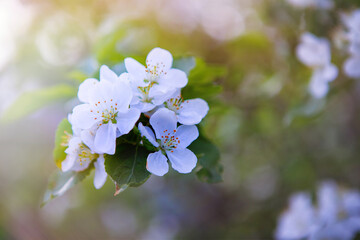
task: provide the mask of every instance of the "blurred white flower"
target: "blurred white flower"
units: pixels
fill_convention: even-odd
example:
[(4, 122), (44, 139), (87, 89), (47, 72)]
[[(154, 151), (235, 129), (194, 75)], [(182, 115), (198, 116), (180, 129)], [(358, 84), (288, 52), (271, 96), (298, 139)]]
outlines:
[(281, 240), (312, 239), (316, 240), (325, 239), (348, 240), (353, 239), (356, 234), (360, 231), (360, 192), (356, 191), (340, 189), (337, 184), (331, 181), (326, 181), (321, 184), (318, 190), (317, 195), (318, 203), (314, 206), (311, 202), (309, 195), (302, 193), (294, 195), (290, 201), (290, 207), (279, 219), (278, 226), (275, 234), (276, 238)]
[(313, 69), (313, 74), (309, 86), (309, 91), (312, 96), (316, 98), (323, 98), (327, 93), (329, 89), (328, 83), (332, 81), (337, 77), (338, 73), (337, 67), (333, 64), (331, 64), (331, 52), (330, 45), (327, 39), (317, 37), (310, 33), (304, 33), (301, 37), (301, 43), (297, 46), (296, 51), (297, 56), (300, 61), (307, 66)]
[(342, 15), (343, 22), (347, 29), (346, 37), (349, 43), (348, 47), (348, 51), (350, 56), (345, 62), (343, 66), (344, 71), (346, 75), (352, 78), (360, 78), (360, 9), (354, 11), (350, 14), (346, 15)]
[(300, 8), (306, 8), (310, 7), (315, 8), (327, 10), (331, 9), (334, 7), (334, 3), (333, 0), (287, 0), (288, 3), (295, 7)]
[(291, 240), (308, 238), (318, 229), (318, 225), (316, 217), (315, 210), (312, 205), (310, 195), (305, 193), (298, 193), (290, 198), (288, 210), (281, 215), (278, 221), (278, 226), (275, 234), (275, 238), (279, 240)]

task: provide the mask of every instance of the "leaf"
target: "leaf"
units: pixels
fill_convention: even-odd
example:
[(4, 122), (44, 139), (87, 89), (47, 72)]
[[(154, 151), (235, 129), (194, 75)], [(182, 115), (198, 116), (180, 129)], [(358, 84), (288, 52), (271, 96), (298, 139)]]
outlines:
[(66, 145), (68, 140), (69, 134), (72, 134), (72, 129), (71, 125), (67, 119), (63, 119), (58, 126), (56, 131), (55, 138), (55, 147), (53, 153), (54, 160), (58, 168), (61, 169), (61, 162), (66, 158), (66, 154), (65, 151), (67, 147)]
[(173, 63), (173, 68), (179, 69), (183, 71), (188, 75), (189, 75), (190, 71), (196, 66), (196, 62), (194, 57), (184, 57), (176, 59), (175, 59)]
[(86, 170), (79, 172), (72, 171), (64, 172), (60, 171), (62, 170), (56, 170), (51, 176), (49, 180), (48, 187), (44, 195), (43, 201), (41, 205), (41, 207), (45, 205), (51, 200), (59, 196), (63, 195), (66, 191), (70, 189), (78, 183), (82, 181), (87, 176), (88, 176), (93, 168), (93, 167), (92, 163)]
[(220, 158), (220, 153), (217, 147), (211, 142), (207, 139), (201, 134), (200, 134), (199, 138), (190, 145), (189, 149), (195, 153), (198, 158), (199, 164), (201, 168), (196, 174), (200, 180), (210, 183), (217, 183), (222, 181), (221, 173), (223, 172), (223, 168), (219, 162)]
[(116, 184), (118, 189), (125, 189), (128, 187), (137, 187), (143, 184), (149, 178), (150, 174), (146, 168), (147, 155), (151, 152), (139, 145), (135, 146), (131, 144), (123, 143), (117, 146), (116, 151), (114, 155), (105, 155), (105, 167), (106, 171)]
[(75, 87), (68, 85), (59, 85), (51, 87), (42, 89), (31, 92), (25, 93), (16, 100), (4, 113), (0, 120), (3, 123), (8, 123), (21, 118), (43, 107), (62, 100), (66, 100), (75, 97), (77, 93), (77, 91)]

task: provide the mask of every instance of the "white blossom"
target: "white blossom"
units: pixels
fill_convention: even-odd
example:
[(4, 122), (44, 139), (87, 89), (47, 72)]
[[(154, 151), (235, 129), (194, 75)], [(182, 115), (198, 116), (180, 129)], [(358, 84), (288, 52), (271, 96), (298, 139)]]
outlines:
[(317, 37), (309, 33), (304, 33), (301, 37), (301, 43), (297, 46), (296, 53), (299, 60), (304, 64), (309, 67), (313, 69), (313, 72), (309, 86), (309, 91), (312, 96), (316, 98), (323, 98), (327, 93), (329, 89), (328, 83), (336, 79), (338, 73), (338, 69), (335, 65), (331, 63), (331, 52), (330, 45), (327, 39)]
[(140, 115), (139, 109), (129, 107), (133, 96), (131, 89), (125, 76), (118, 76), (106, 67), (103, 66), (100, 71), (100, 81), (93, 79), (88, 79), (79, 86), (78, 98), (85, 103), (74, 107), (72, 117), (73, 127), (83, 130), (88, 130), (81, 134), (82, 139), (95, 153), (100, 153), (115, 154), (116, 138), (122, 135), (130, 132), (133, 128)]
[(198, 138), (199, 134), (197, 127), (194, 125), (182, 125), (177, 128), (177, 120), (174, 112), (162, 107), (152, 115), (150, 119), (150, 123), (155, 132), (155, 135), (152, 129), (139, 123), (138, 127), (142, 135), (146, 137), (158, 150), (157, 152), (149, 154), (147, 161), (147, 170), (155, 175), (162, 176), (167, 173), (169, 168), (167, 160), (171, 161), (172, 168), (181, 173), (190, 173), (196, 165), (197, 161), (197, 158), (195, 154), (187, 148), (194, 140)]
[(144, 66), (132, 58), (126, 58), (124, 62), (127, 71), (129, 75), (130, 84), (133, 91), (134, 97), (132, 105), (137, 108), (142, 112), (147, 112), (164, 103), (167, 99), (173, 95), (176, 90), (185, 86), (188, 81), (186, 73), (178, 69), (171, 68), (173, 60), (171, 53), (166, 50), (159, 48), (153, 48), (148, 55), (146, 61), (146, 66)]

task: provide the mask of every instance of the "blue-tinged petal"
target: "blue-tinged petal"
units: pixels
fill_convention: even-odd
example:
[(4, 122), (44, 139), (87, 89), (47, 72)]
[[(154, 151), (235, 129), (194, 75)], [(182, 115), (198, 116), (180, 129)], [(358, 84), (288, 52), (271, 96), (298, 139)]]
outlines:
[(71, 118), (73, 126), (76, 128), (84, 129), (88, 129), (90, 128), (100, 120), (102, 120), (97, 116), (96, 116), (94, 112), (95, 111), (91, 112), (92, 110), (89, 104), (82, 104), (77, 106), (73, 109), (73, 113)]
[(96, 162), (94, 162), (95, 172), (94, 181), (94, 185), (96, 189), (100, 189), (105, 183), (107, 178), (107, 174), (105, 170), (105, 166), (104, 164), (105, 160), (103, 156), (104, 155), (100, 155)]
[(96, 87), (99, 82), (98, 80), (93, 78), (88, 78), (90, 79), (87, 79), (79, 85), (78, 97), (80, 101), (85, 103), (89, 103), (90, 99), (90, 94)]
[(146, 63), (146, 65), (149, 67), (147, 68), (152, 70), (152, 69), (155, 65), (157, 69), (156, 70), (160, 73), (161, 71), (166, 72), (171, 68), (173, 62), (173, 58), (170, 52), (166, 50), (159, 48), (155, 48), (151, 50), (147, 56)]
[(100, 81), (106, 80), (110, 82), (114, 83), (118, 78), (117, 74), (111, 70), (108, 66), (104, 65), (102, 65), (100, 69)]
[(345, 61), (343, 68), (346, 75), (352, 78), (360, 78), (360, 56), (353, 56)]
[(199, 134), (199, 132), (196, 126), (194, 125), (188, 126), (190, 125), (181, 125), (177, 130), (175, 134), (175, 138), (178, 138), (179, 143), (178, 143), (177, 147), (178, 149), (182, 149), (188, 147), (192, 142), (198, 138)]
[(133, 76), (134, 77), (132, 80), (141, 85), (138, 86), (146, 86), (147, 84), (143, 81), (146, 77), (145, 67), (141, 64), (132, 58), (126, 58), (124, 61), (127, 72)]
[(142, 136), (146, 137), (146, 139), (156, 147), (159, 147), (159, 143), (156, 142), (155, 136), (153, 132), (150, 127), (144, 126), (141, 122), (138, 124), (138, 128)]
[(117, 117), (116, 116), (117, 123), (117, 127), (119, 130), (121, 134), (126, 134), (130, 132), (133, 128), (140, 116), (140, 112), (138, 109), (134, 108), (130, 108), (127, 113), (119, 113)]
[(165, 108), (162, 108), (158, 110), (151, 116), (150, 121), (150, 123), (154, 130), (156, 135), (157, 139), (161, 139), (161, 135), (162, 137), (165, 133), (173, 132), (176, 130), (177, 124), (177, 120), (174, 112), (169, 110)]
[(188, 82), (188, 80), (187, 76), (185, 72), (178, 69), (172, 69), (168, 70), (167, 74), (161, 77), (158, 81), (159, 84), (171, 88), (182, 88), (186, 86)]
[(209, 109), (207, 102), (202, 99), (197, 98), (199, 99), (193, 99), (184, 101), (181, 105), (181, 108), (177, 111), (178, 115), (178, 119), (179, 123), (187, 125), (192, 125), (200, 123), (201, 121), (206, 115)]
[(162, 176), (168, 172), (169, 167), (167, 162), (167, 158), (163, 155), (161, 151), (160, 151), (153, 153), (149, 154), (147, 160), (147, 164), (146, 166), (148, 171), (158, 176)]
[(102, 153), (113, 154), (115, 153), (116, 141), (116, 129), (117, 129), (116, 125), (110, 122), (109, 123), (101, 125), (98, 129), (96, 133), (94, 142), (94, 146), (97, 151)]
[(174, 169), (180, 173), (190, 173), (195, 167), (197, 162), (197, 158), (195, 154), (191, 151), (189, 149), (185, 148), (186, 149), (178, 149), (169, 151), (165, 151), (171, 163), (173, 169)]

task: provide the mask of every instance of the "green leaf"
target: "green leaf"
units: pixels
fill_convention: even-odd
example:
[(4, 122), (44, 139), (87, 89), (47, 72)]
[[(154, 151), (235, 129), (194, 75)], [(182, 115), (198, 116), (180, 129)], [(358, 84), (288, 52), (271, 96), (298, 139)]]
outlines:
[(221, 175), (223, 168), (219, 162), (220, 160), (220, 153), (217, 147), (211, 142), (207, 139), (201, 134), (200, 134), (199, 138), (190, 145), (189, 149), (195, 153), (198, 158), (198, 162), (201, 167), (201, 169), (196, 173), (199, 179), (206, 182), (211, 183), (215, 183), (223, 181)]
[(176, 59), (175, 59), (173, 63), (173, 68), (179, 69), (183, 71), (188, 75), (189, 75), (190, 71), (196, 66), (196, 62), (194, 57), (184, 57)]
[(106, 171), (116, 184), (118, 189), (124, 190), (128, 187), (137, 187), (141, 185), (149, 178), (150, 174), (146, 168), (147, 155), (151, 152), (139, 145), (135, 146), (130, 144), (123, 143), (117, 146), (116, 151), (114, 155), (105, 155), (105, 167)]
[(69, 99), (75, 97), (77, 93), (77, 89), (75, 87), (68, 85), (58, 85), (51, 87), (47, 88), (38, 90), (31, 92), (25, 93), (21, 96), (5, 111), (0, 120), (2, 123), (6, 123), (11, 122), (17, 119), (19, 119), (43, 107), (56, 102)]
[(66, 158), (66, 154), (65, 151), (67, 147), (66, 145), (68, 141), (69, 135), (70, 134), (72, 134), (72, 129), (71, 125), (67, 119), (63, 119), (58, 126), (56, 131), (55, 138), (55, 147), (53, 153), (54, 160), (58, 168), (61, 169), (61, 162)]
[(42, 206), (43, 206), (53, 199), (64, 194), (65, 192), (83, 180), (87, 176), (88, 176), (93, 168), (93, 167), (92, 163), (86, 170), (79, 172), (72, 171), (64, 172), (60, 171), (62, 170), (56, 170), (51, 176), (49, 180), (48, 187), (44, 195), (43, 201), (41, 205)]

